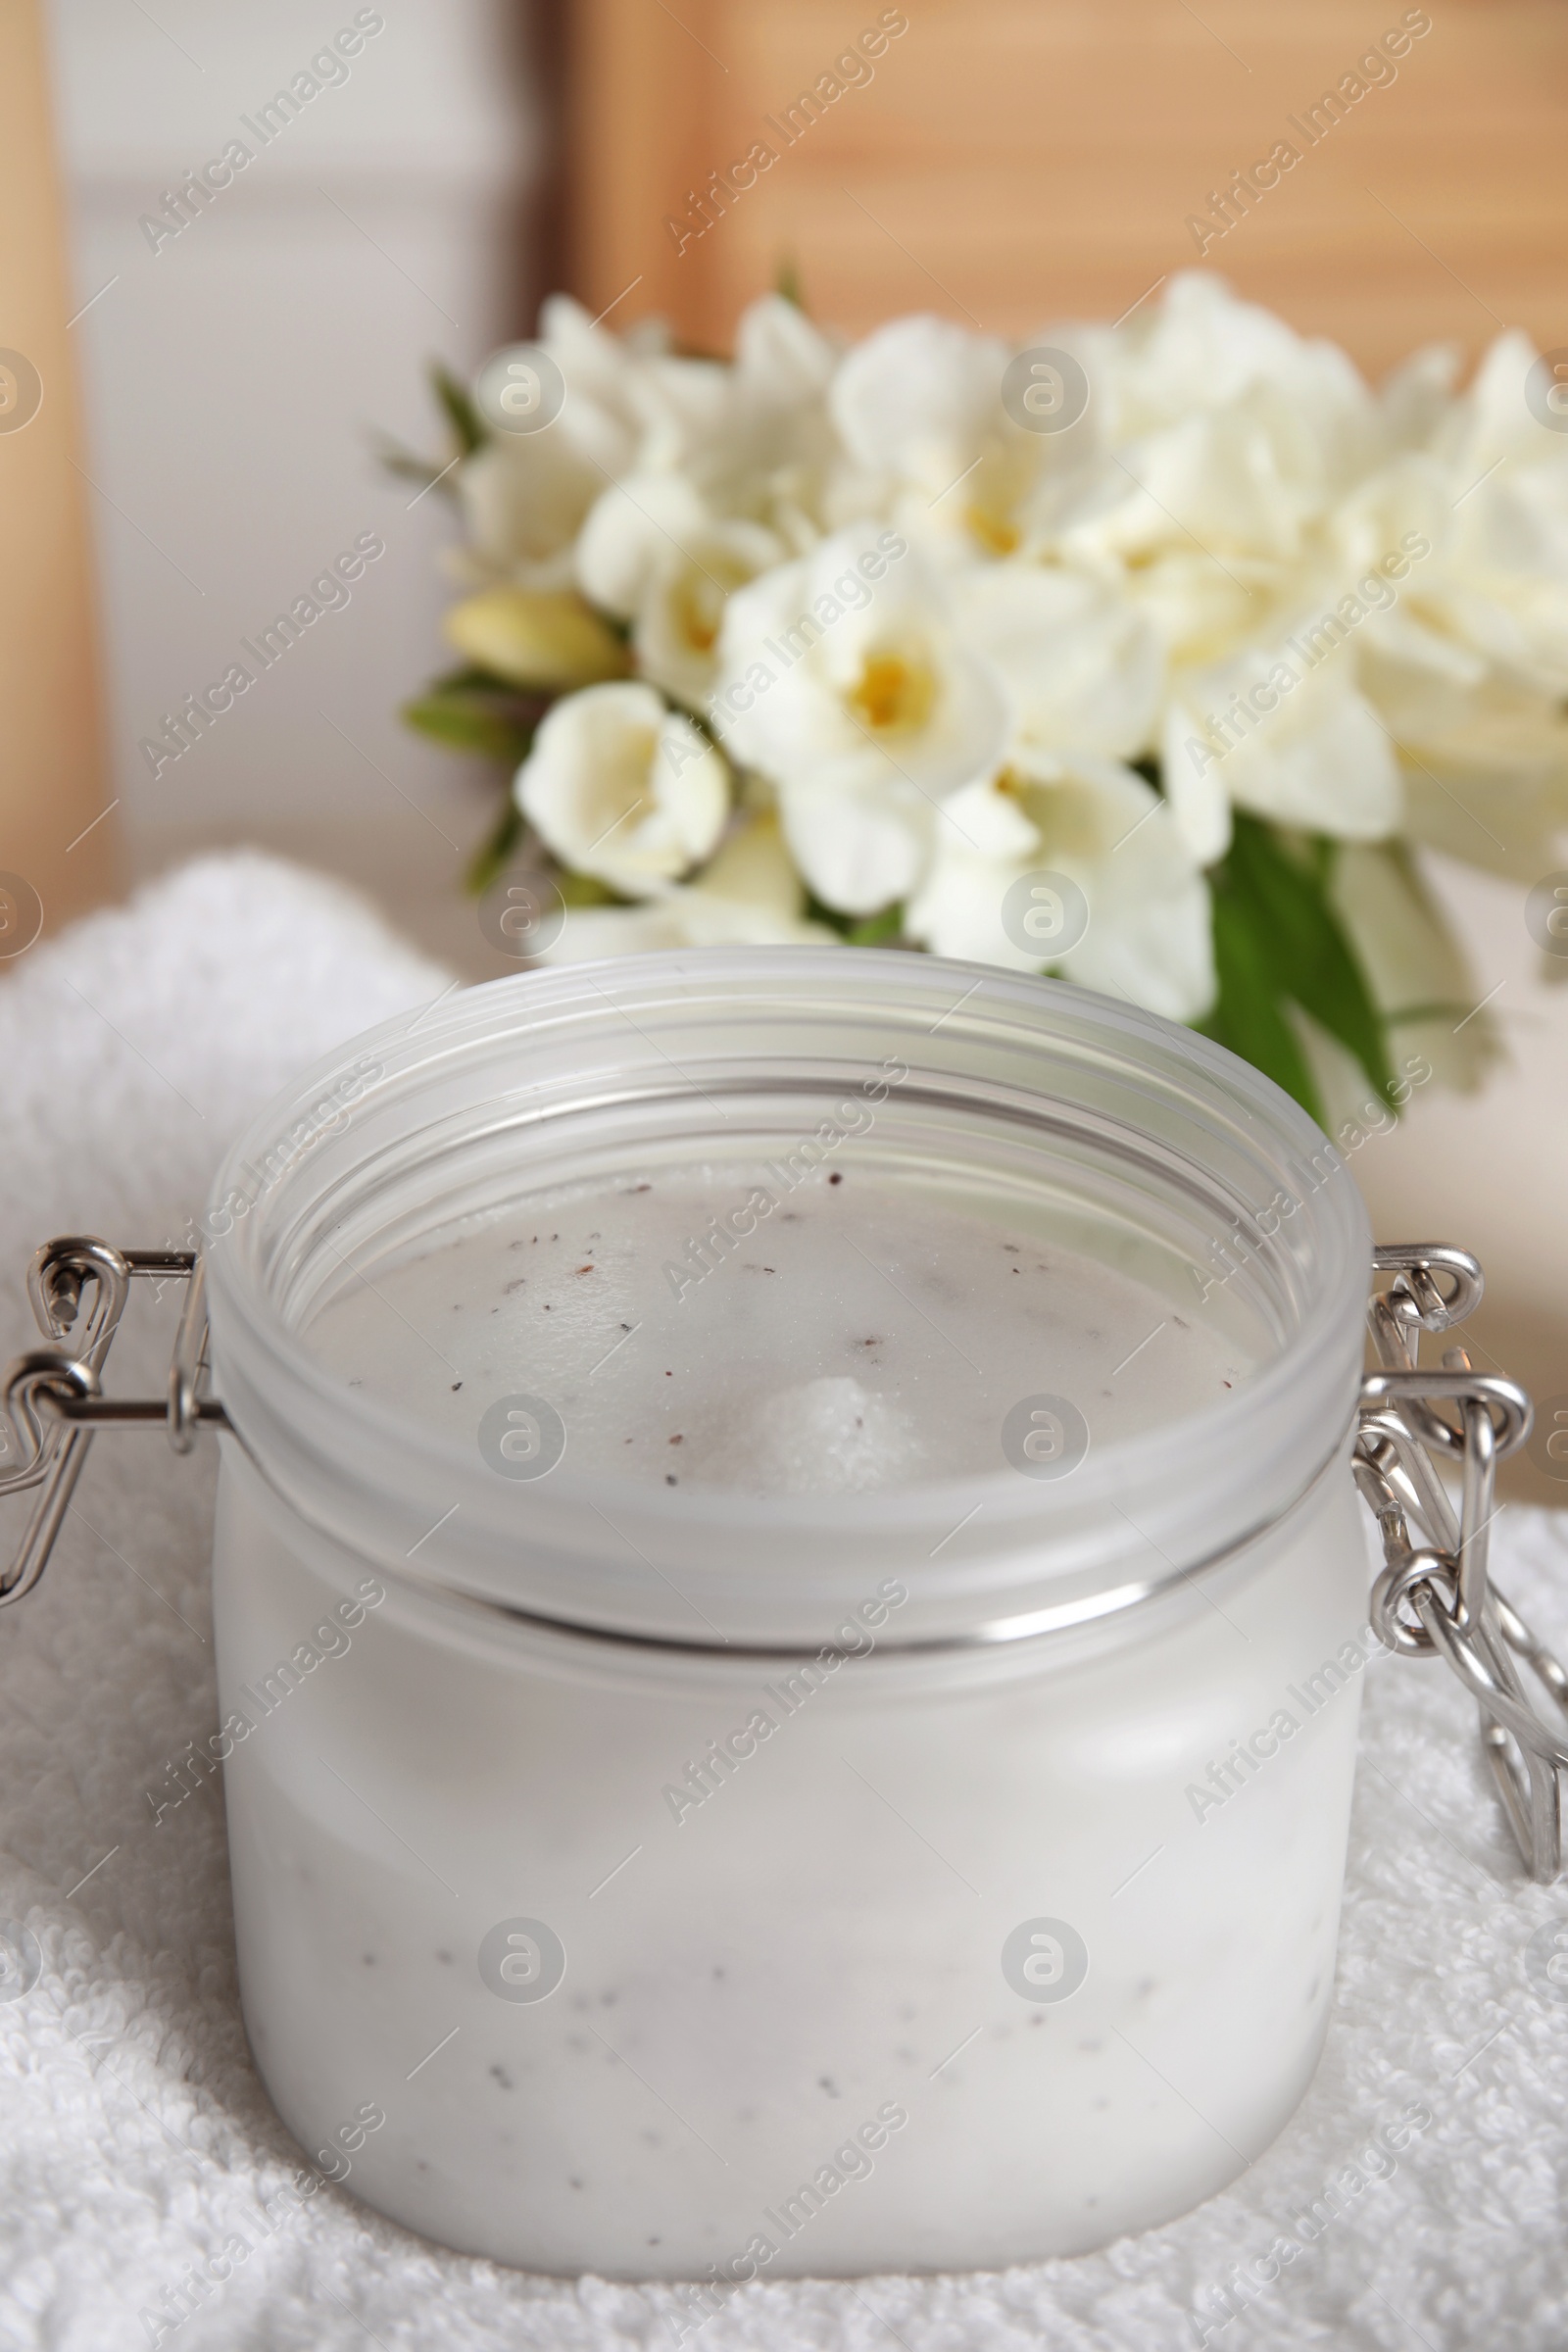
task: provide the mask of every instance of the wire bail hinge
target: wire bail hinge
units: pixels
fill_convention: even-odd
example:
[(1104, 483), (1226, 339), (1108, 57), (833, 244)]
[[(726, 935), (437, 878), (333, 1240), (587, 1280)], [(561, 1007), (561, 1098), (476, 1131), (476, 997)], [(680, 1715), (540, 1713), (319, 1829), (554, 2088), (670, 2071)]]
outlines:
[[(0, 1579), (0, 1606), (20, 1598), (35, 1585), (46, 1567), (95, 1433), (105, 1426), (164, 1426), (175, 1453), (187, 1453), (201, 1424), (227, 1425), (222, 1405), (207, 1395), (205, 1267), (198, 1251), (120, 1250), (93, 1237), (62, 1237), (42, 1247), (29, 1269), (28, 1291), (45, 1344), (13, 1360), (0, 1391), (0, 1495), (41, 1489), (14, 1560)], [(164, 1399), (129, 1399), (104, 1396), (101, 1375), (127, 1300), (131, 1280), (180, 1280), (186, 1290)]]
[[(1386, 1644), (1406, 1656), (1442, 1656), (1478, 1702), (1483, 1743), (1508, 1821), (1532, 1879), (1549, 1885), (1562, 1865), (1559, 1768), (1568, 1768), (1568, 1674), (1490, 1581), (1489, 1556), (1496, 1463), (1526, 1442), (1534, 1418), (1530, 1398), (1515, 1382), (1474, 1371), (1462, 1347), (1446, 1349), (1441, 1370), (1419, 1365), (1420, 1335), (1443, 1333), (1471, 1314), (1484, 1293), (1481, 1268), (1466, 1252), (1442, 1245), (1397, 1245), (1375, 1250), (1375, 1271), (1394, 1279), (1375, 1288), (1368, 1316), (1381, 1367), (1364, 1378), (1353, 1462), (1358, 1487), (1378, 1522), (1386, 1563), (1372, 1590), (1372, 1623)], [(1435, 1453), (1461, 1467), (1458, 1513), (1433, 1463)], [(1543, 1715), (1527, 1689), (1519, 1669), (1526, 1668), (1549, 1713)]]

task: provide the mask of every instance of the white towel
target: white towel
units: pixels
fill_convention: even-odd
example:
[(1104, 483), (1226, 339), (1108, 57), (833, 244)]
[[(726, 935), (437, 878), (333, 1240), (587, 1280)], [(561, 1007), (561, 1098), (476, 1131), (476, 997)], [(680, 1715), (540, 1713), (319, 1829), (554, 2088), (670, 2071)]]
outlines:
[[(243, 2346), (282, 2352), (674, 2345), (672, 2289), (539, 2279), (437, 2249), (328, 2188), (262, 2236), (300, 2160), (251, 2069), (238, 2009), (218, 1784), (154, 1822), (145, 1795), (182, 1745), (216, 1727), (207, 1593), (213, 1446), (183, 1464), (146, 1435), (100, 1438), (53, 1566), (35, 1594), (0, 1617), (0, 1913), (36, 1936), (44, 1966), (34, 1987), (0, 2006), (0, 2346), (120, 2352), (157, 2340), (189, 2352)], [(1442, 1666), (1379, 1658), (1369, 1669), (1335, 2015), (1321, 2071), (1296, 2119), (1233, 2188), (1178, 2223), (1085, 2258), (973, 2277), (755, 2284), (736, 2294), (696, 2338), (703, 2351), (938, 2352), (1045, 2346), (1098, 2352), (1334, 2345), (1402, 2352), (1559, 2352), (1567, 2342), (1568, 2007), (1526, 1955), (1533, 1935), (1568, 1917), (1568, 1892), (1525, 1883), (1484, 1777), (1469, 1705)], [(339, 889), (255, 857), (206, 859), (25, 956), (0, 986), (5, 1166), (0, 1171), (0, 1355), (32, 1343), (22, 1278), (33, 1245), (68, 1229), (137, 1245), (179, 1241), (226, 1140), (293, 1070), (357, 1031), (450, 985)], [(1497, 1523), (1498, 1578), (1549, 1639), (1568, 1636), (1568, 1516), (1519, 1510)], [(260, 2245), (175, 2330), (146, 2318), (238, 2226)], [(116, 1387), (162, 1378), (170, 1333), (136, 1298), (117, 1349)], [(1397, 2157), (1357, 2158), (1412, 2103), (1432, 2117)]]

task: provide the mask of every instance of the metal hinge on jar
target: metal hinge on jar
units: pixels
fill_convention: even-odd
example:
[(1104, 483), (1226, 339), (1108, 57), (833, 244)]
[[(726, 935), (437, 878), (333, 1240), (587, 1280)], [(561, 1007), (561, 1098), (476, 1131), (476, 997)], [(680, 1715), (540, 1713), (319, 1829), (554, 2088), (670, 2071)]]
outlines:
[[(1440, 1334), (1469, 1316), (1482, 1297), (1482, 1269), (1468, 1253), (1437, 1244), (1379, 1248), (1374, 1269), (1393, 1279), (1375, 1291), (1368, 1316), (1382, 1369), (1364, 1378), (1353, 1459), (1358, 1487), (1378, 1521), (1386, 1563), (1371, 1595), (1373, 1627), (1392, 1648), (1406, 1656), (1442, 1656), (1478, 1702), (1483, 1745), (1511, 1829), (1532, 1879), (1549, 1885), (1562, 1867), (1560, 1770), (1568, 1768), (1568, 1673), (1489, 1580), (1495, 1465), (1528, 1438), (1533, 1417), (1530, 1399), (1517, 1383), (1475, 1371), (1461, 1347), (1445, 1350), (1442, 1369), (1419, 1366), (1421, 1332)], [(1434, 1452), (1460, 1465), (1459, 1515), (1433, 1463)], [(1522, 1669), (1533, 1678), (1545, 1717), (1527, 1690)]]
[[(1387, 1246), (1374, 1253), (1378, 1284), (1368, 1309), (1381, 1368), (1363, 1380), (1353, 1456), (1356, 1480), (1379, 1524), (1386, 1563), (1371, 1594), (1373, 1626), (1392, 1648), (1407, 1656), (1442, 1656), (1478, 1701), (1483, 1743), (1510, 1825), (1532, 1878), (1550, 1884), (1562, 1868), (1560, 1769), (1568, 1769), (1568, 1674), (1490, 1582), (1488, 1560), (1495, 1463), (1522, 1445), (1531, 1428), (1532, 1403), (1517, 1383), (1474, 1371), (1461, 1348), (1447, 1349), (1442, 1369), (1419, 1366), (1419, 1335), (1442, 1333), (1471, 1314), (1483, 1296), (1482, 1269), (1468, 1252), (1437, 1244)], [(0, 1580), (0, 1607), (31, 1590), (45, 1568), (96, 1430), (110, 1426), (163, 1426), (175, 1452), (189, 1452), (199, 1425), (229, 1426), (222, 1404), (209, 1396), (203, 1262), (198, 1252), (119, 1250), (96, 1239), (72, 1237), (46, 1244), (29, 1270), (29, 1292), (47, 1346), (16, 1358), (6, 1375), (0, 1495), (40, 1489), (17, 1555)], [(135, 1277), (188, 1285), (163, 1399), (113, 1399), (102, 1395), (101, 1375)], [(1458, 1514), (1434, 1466), (1433, 1453), (1461, 1465)], [(1521, 1668), (1531, 1676), (1549, 1719), (1527, 1691)]]
[[(20, 1355), (9, 1367), (3, 1388), (5, 1465), (0, 1471), (0, 1495), (40, 1489), (16, 1556), (0, 1580), (0, 1606), (20, 1598), (35, 1585), (46, 1567), (96, 1430), (109, 1426), (163, 1426), (176, 1454), (189, 1452), (200, 1424), (228, 1425), (222, 1406), (207, 1395), (205, 1269), (197, 1251), (120, 1250), (95, 1238), (64, 1237), (42, 1247), (29, 1269), (28, 1289), (39, 1328), (51, 1345)], [(187, 1287), (164, 1399), (117, 1399), (103, 1396), (100, 1378), (135, 1278), (182, 1281)]]

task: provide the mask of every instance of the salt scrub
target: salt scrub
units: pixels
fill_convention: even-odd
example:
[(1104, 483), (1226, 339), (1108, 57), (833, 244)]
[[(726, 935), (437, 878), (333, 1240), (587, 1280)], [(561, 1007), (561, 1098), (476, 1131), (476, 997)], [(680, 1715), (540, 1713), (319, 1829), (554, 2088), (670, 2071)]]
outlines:
[[(796, 948), (661, 957), (496, 983), (355, 1044), (384, 1074), (209, 1253), (215, 1381), (228, 1410), (215, 1553), (215, 1647), (224, 1718), (253, 1690), (287, 1694), (232, 1738), (224, 1772), (241, 1992), (252, 2048), (282, 2119), (322, 2173), (430, 2238), (541, 2271), (716, 2282), (692, 2325), (747, 2278), (988, 2268), (1087, 2249), (1183, 2213), (1259, 2158), (1307, 2086), (1328, 2021), (1362, 1674), (1346, 1663), (1366, 1612), (1367, 1573), (1346, 1446), (1360, 1371), (1370, 1239), (1354, 1184), (1302, 1114), (1248, 1067), (1149, 1016), (1052, 984), (907, 956)], [(218, 1178), (220, 1200), (331, 1086), (323, 1068), (260, 1117)], [(486, 1417), (530, 1397), (564, 1439), (560, 1459), (486, 1448)], [(312, 1631), (371, 1572), (386, 1592), (344, 1655), (318, 1658)], [(1233, 1759), (1288, 1709), (1297, 1720), (1254, 1772)], [(1220, 1761), (1227, 1796), (1197, 1819), (1189, 1793)], [(770, 1179), (809, 1134), (821, 1158), (796, 1182)], [(369, 2102), (387, 2121), (358, 2146), (341, 2130)], [(1054, 1446), (1076, 1415), (1088, 1454)]]
[[(1263, 2153), (1307, 2087), (1328, 2023), (1361, 1675), (1354, 1675), (1217, 1814), (1198, 1824), (1185, 1789), (1363, 1622), (1366, 1578), (1348, 1483), (1326, 1487), (1242, 1569), (1116, 1639), (1086, 1633), (982, 1653), (895, 1656), (904, 1604), (868, 1584), (855, 1639), (839, 1632), (833, 1661), (652, 1657), (450, 1618), (396, 1588), (340, 1663), (310, 1674), (224, 1766), (245, 2024), (267, 2088), (303, 2149), (357, 2195), (429, 2237), (538, 2271), (694, 2279), (991, 2267), (1092, 2248), (1188, 2210)], [(340, 1562), (299, 1533), (241, 1453), (230, 1448), (220, 1504), (216, 1615), (223, 1709), (294, 1648), (336, 1593)], [(909, 2119), (881, 2149), (856, 2154), (857, 2128), (894, 2102)], [(388, 2123), (351, 2155), (336, 2130), (369, 2098)]]
[(1078, 1409), (1096, 1445), (1130, 1436), (1223, 1398), (1250, 1367), (1193, 1298), (1180, 1307), (1143, 1281), (964, 1200), (836, 1169), (783, 1194), (776, 1169), (711, 1168), (629, 1178), (609, 1191), (542, 1198), (353, 1284), (313, 1321), (308, 1343), (347, 1382), (372, 1390), (430, 1427), (470, 1434), (496, 1397), (537, 1395), (561, 1415), (573, 1471), (765, 1494), (831, 1494), (999, 1469), (1009, 1411), (1030, 1396), (1056, 1395)]

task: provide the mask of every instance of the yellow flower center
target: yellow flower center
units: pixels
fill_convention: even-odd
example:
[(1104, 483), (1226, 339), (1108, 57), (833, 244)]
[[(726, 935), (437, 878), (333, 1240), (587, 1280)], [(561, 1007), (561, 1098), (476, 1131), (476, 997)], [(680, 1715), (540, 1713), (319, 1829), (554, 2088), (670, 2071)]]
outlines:
[(678, 594), (679, 623), (686, 640), (693, 650), (705, 654), (710, 652), (718, 636), (723, 594), (712, 581), (689, 575), (682, 583)]
[(859, 680), (848, 698), (852, 708), (869, 728), (885, 732), (914, 732), (926, 722), (937, 695), (936, 679), (928, 663), (890, 654), (868, 656), (864, 662)]
[(971, 504), (966, 511), (965, 519), (970, 532), (979, 543), (998, 556), (1006, 556), (1015, 552), (1020, 542), (1020, 534), (1012, 524), (997, 514), (977, 504)]

